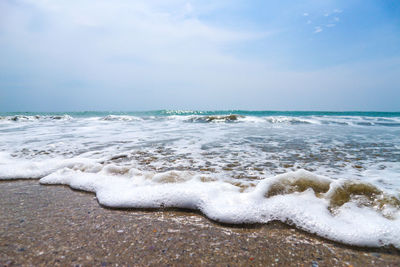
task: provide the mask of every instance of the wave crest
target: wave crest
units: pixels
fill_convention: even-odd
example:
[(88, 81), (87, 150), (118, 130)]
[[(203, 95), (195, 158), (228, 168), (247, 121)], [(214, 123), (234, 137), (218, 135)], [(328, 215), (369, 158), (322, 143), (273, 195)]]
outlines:
[(10, 121), (19, 122), (35, 121), (44, 120), (70, 120), (73, 118), (69, 115), (65, 114), (65, 115), (48, 115), (43, 116), (39, 115), (26, 115), (28, 116), (23, 115), (5, 116), (0, 116), (0, 120)]
[(312, 190), (316, 197), (326, 199), (329, 203), (327, 208), (333, 215), (336, 214), (339, 208), (348, 203), (354, 203), (360, 207), (367, 207), (373, 209), (389, 219), (393, 219), (393, 211), (400, 211), (400, 199), (384, 192), (377, 187), (371, 184), (359, 181), (353, 181), (343, 180), (337, 181), (314, 175), (305, 171), (299, 171), (288, 175), (277, 176), (269, 183), (264, 196), (268, 198), (281, 195), (301, 193), (307, 190)]

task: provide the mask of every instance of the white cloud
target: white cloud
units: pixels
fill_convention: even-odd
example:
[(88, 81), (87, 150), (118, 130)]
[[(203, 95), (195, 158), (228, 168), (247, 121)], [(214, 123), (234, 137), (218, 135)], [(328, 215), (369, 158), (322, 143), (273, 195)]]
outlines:
[(309, 13), (303, 13), (303, 16), (309, 16)]
[[(233, 56), (224, 52), (225, 46), (265, 37), (269, 33), (255, 32), (242, 32), (208, 25), (196, 17), (191, 15), (194, 9), (193, 5), (187, 2), (178, 0), (160, 1), (128, 1), (122, 0), (110, 1), (102, 0), (94, 1), (84, 0), (79, 2), (62, 0), (58, 1), (34, 0), (20, 1), (24, 8), (19, 5), (9, 5), (9, 12), (14, 13), (4, 24), (5, 32), (2, 36), (2, 41), (25, 54), (40, 65), (51, 65), (55, 62), (80, 76), (86, 75), (91, 79), (99, 79), (94, 72), (103, 71), (108, 73), (117, 72), (117, 77), (129, 72), (123, 68), (129, 67), (132, 71), (146, 68), (151, 64), (168, 67), (170, 69), (184, 65), (188, 68), (220, 68), (227, 65), (239, 64)], [(43, 21), (42, 29), (35, 29)], [(110, 80), (113, 77), (106, 74)], [(125, 78), (129, 80), (128, 73)]]
[(314, 27), (314, 33), (319, 33), (323, 31), (322, 27), (320, 26), (316, 26), (318, 27)]
[[(7, 72), (23, 78), (17, 81), (22, 89), (22, 98), (33, 97), (37, 99), (37, 109), (43, 109), (44, 97), (51, 94), (62, 101), (51, 101), (57, 110), (76, 108), (72, 105), (76, 101), (84, 109), (93, 102), (93, 109), (150, 109), (182, 107), (207, 109), (212, 108), (290, 109), (337, 108), (342, 100), (355, 99), (339, 96), (352, 93), (361, 104), (365, 102), (362, 93), (365, 87), (374, 90), (382, 87), (399, 88), (400, 82), (398, 78), (399, 68), (399, 59), (388, 67), (391, 71), (377, 74), (377, 70), (383, 69), (373, 61), (366, 70), (363, 63), (358, 66), (339, 66), (335, 68), (321, 68), (317, 66), (315, 71), (294, 71), (293, 67), (266, 60), (260, 52), (260, 60), (250, 59), (245, 55), (239, 56), (229, 52), (229, 48), (237, 44), (252, 48), (246, 43), (268, 37), (270, 33), (235, 30), (229, 27), (212, 25), (202, 20), (202, 13), (214, 8), (215, 0), (208, 3), (179, 0), (156, 0), (138, 1), (116, 0), (79, 1), (55, 0), (20, 0), (17, 5), (10, 1), (0, 1), (0, 54), (0, 72)], [(324, 30), (323, 26), (312, 27), (316, 25), (327, 25), (331, 19), (322, 17), (323, 13), (319, 13), (322, 19), (313, 17), (313, 24), (304, 27), (317, 34)], [(84, 85), (75, 89), (61, 86), (66, 82), (76, 82)], [(72, 104), (63, 104), (63, 95), (71, 96)], [(394, 94), (377, 94), (386, 96), (390, 99), (397, 99)], [(11, 101), (2, 97), (0, 106)], [(317, 14), (317, 10), (310, 10), (310, 14)], [(268, 48), (269, 42), (262, 42)], [(321, 89), (325, 98), (320, 97)], [(355, 107), (352, 102), (348, 107)]]
[(185, 12), (189, 14), (190, 13), (193, 11), (193, 5), (192, 7), (191, 3), (187, 2), (185, 5)]
[[(237, 57), (225, 48), (267, 37), (269, 32), (239, 31), (220, 26), (213, 26), (199, 19), (195, 13), (202, 8), (180, 0), (158, 1), (150, 1), (100, 0), (67, 1), (25, 0), (16, 5), (7, 3), (6, 9), (8, 17), (4, 18), (0, 28), (0, 43), (3, 47), (0, 65), (0, 70), (17, 73), (28, 73), (24, 79), (30, 82), (24, 86), (37, 90), (57, 90), (64, 82), (77, 81), (83, 84), (86, 89), (81, 93), (92, 94), (110, 89), (130, 92), (130, 97), (156, 94), (174, 102), (174, 94), (184, 94), (185, 88), (207, 95), (212, 94), (219, 90), (241, 90), (247, 87), (250, 81), (258, 81), (259, 70), (266, 67), (263, 64)], [(168, 90), (175, 93), (167, 94)]]
[(326, 27), (335, 27), (337, 25), (333, 24), (327, 24)]

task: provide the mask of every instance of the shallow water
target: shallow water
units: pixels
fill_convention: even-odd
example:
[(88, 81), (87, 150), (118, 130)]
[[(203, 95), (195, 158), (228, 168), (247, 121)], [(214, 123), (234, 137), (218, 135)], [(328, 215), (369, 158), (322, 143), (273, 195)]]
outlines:
[(95, 192), (101, 204), (114, 207), (176, 207), (197, 209), (213, 220), (230, 223), (249, 223), (279, 220), (295, 225), (300, 228), (340, 242), (365, 246), (400, 245), (400, 113), (324, 112), (220, 111), (153, 111), (149, 112), (113, 113), (97, 112), (36, 114), (26, 113), (0, 114), (0, 179), (39, 179), (42, 184), (67, 184), (74, 188)]

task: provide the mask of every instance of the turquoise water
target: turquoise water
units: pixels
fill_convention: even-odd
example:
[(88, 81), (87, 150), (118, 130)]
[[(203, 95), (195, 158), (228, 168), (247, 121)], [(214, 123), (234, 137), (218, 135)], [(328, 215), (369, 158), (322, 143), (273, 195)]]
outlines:
[(197, 115), (211, 116), (214, 115), (225, 115), (234, 114), (246, 116), (291, 116), (295, 117), (304, 116), (353, 116), (376, 117), (400, 117), (400, 112), (381, 112), (349, 111), (278, 111), (260, 111), (238, 110), (218, 110), (214, 111), (178, 110), (156, 110), (152, 111), (133, 111), (129, 112), (115, 111), (94, 111), (72, 112), (6, 112), (0, 113), (0, 116), (8, 116), (21, 115), (30, 116), (34, 115), (45, 116), (53, 116), (68, 115), (74, 117), (92, 117), (112, 115), (144, 116), (163, 116), (182, 115), (180, 116)]

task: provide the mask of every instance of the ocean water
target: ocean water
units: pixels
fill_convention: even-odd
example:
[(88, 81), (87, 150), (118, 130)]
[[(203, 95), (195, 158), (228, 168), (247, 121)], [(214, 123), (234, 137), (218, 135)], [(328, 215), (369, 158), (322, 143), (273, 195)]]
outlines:
[(0, 180), (23, 179), (37, 179), (42, 184), (65, 184), (73, 188), (95, 193), (100, 204), (111, 207), (142, 208), (176, 207), (198, 210), (210, 219), (225, 223), (266, 223), (275, 219), (332, 240), (358, 246), (381, 246), (392, 245), (400, 249), (400, 113), (354, 112), (289, 112), (267, 111), (162, 111), (144, 112), (11, 113), (0, 114)]

